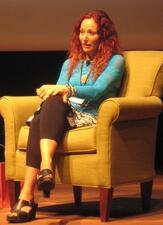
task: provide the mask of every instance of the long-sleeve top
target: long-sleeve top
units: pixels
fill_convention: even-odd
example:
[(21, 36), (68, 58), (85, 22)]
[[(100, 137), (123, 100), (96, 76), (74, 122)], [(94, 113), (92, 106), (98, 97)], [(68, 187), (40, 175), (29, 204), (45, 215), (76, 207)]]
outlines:
[[(70, 78), (68, 80), (67, 71), (69, 66), (70, 60), (68, 59), (64, 62), (61, 71), (57, 84), (67, 84), (72, 85), (75, 89), (75, 97), (85, 99), (86, 104), (84, 105), (73, 104), (73, 106), (77, 111), (91, 113), (89, 114), (97, 115), (99, 106), (102, 102), (103, 101), (108, 98), (117, 96), (121, 83), (124, 72), (124, 57), (121, 55), (117, 54), (112, 56), (107, 65), (103, 71), (98, 78), (94, 81), (93, 78), (92, 74), (90, 72), (90, 66), (92, 66), (85, 61), (81, 61), (76, 67), (73, 71), (73, 72)], [(84, 83), (81, 82), (83, 76), (87, 76), (87, 81)]]

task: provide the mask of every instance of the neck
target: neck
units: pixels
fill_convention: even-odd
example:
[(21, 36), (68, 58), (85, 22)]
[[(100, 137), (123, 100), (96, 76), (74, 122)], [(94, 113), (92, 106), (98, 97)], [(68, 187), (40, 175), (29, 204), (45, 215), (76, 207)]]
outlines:
[(86, 60), (86, 65), (89, 66), (91, 62), (91, 60)]
[(85, 59), (86, 57), (86, 61), (92, 61), (95, 55), (96, 54), (91, 53), (93, 54), (86, 54)]
[(92, 50), (94, 51), (87, 52), (85, 53), (86, 57), (86, 59), (89, 58), (87, 59), (92, 61), (94, 59), (98, 52), (98, 48), (96, 49)]

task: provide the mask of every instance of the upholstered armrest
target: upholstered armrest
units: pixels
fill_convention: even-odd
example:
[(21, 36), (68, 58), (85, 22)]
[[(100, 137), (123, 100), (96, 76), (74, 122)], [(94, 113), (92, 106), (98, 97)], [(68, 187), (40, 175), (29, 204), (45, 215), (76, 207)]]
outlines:
[(18, 97), (20, 96), (13, 97), (9, 96), (5, 96), (0, 98), (0, 113), (4, 120), (5, 130), (5, 159), (6, 165), (11, 174), (7, 175), (10, 177), (14, 177), (15, 165), (15, 153), (17, 146), (17, 144), (18, 134), (21, 126), (24, 125), (28, 117), (33, 114), (33, 113), (37, 108), (39, 105), (41, 101), (38, 96), (30, 96)]
[(101, 105), (99, 109), (98, 119), (97, 126), (97, 139), (101, 139), (102, 136), (106, 134), (108, 138), (109, 133), (108, 133), (111, 126), (114, 122), (128, 120), (126, 121), (135, 120), (139, 120), (151, 118), (155, 118), (159, 115), (163, 108), (163, 105), (161, 99), (155, 96), (151, 96), (149, 97), (134, 97), (136, 98), (131, 97), (127, 97), (111, 98), (104, 101)]
[(157, 118), (163, 107), (161, 100), (158, 97), (153, 96), (149, 97), (141, 97), (133, 98), (129, 97), (111, 98), (104, 101), (100, 106), (98, 119), (96, 133), (96, 141), (98, 160), (97, 164), (99, 173), (100, 175), (104, 166), (108, 172), (107, 177), (113, 177), (110, 181), (111, 186), (113, 186), (124, 182), (124, 180), (130, 180), (135, 181), (140, 179), (136, 175), (140, 173), (137, 171), (143, 171), (143, 175), (144, 179), (154, 176), (154, 160), (157, 123)]
[(104, 118), (105, 121), (106, 117), (109, 117), (109, 120), (112, 120), (112, 122), (117, 121), (133, 120), (137, 120), (157, 117), (163, 108), (163, 105), (161, 99), (155, 96), (152, 96), (148, 97), (127, 97), (111, 98), (104, 101), (101, 105), (99, 111), (99, 118), (100, 124)]
[[(127, 130), (126, 121), (128, 125), (128, 130), (130, 130), (132, 134), (135, 134), (136, 136), (140, 135), (140, 139), (143, 138), (142, 131), (143, 133), (146, 128), (145, 132), (148, 132), (148, 126), (152, 127), (151, 132), (154, 132), (151, 139), (154, 140), (155, 138), (155, 132), (156, 126), (150, 124), (154, 124), (157, 120), (157, 118), (161, 111), (163, 107), (162, 101), (158, 97), (152, 96), (150, 97), (137, 97), (135, 98), (129, 97), (111, 98), (104, 101), (101, 105), (99, 109), (99, 113), (97, 125), (96, 140), (97, 145), (97, 149), (100, 149), (99, 153), (103, 159), (109, 160), (109, 156), (110, 157), (116, 154), (116, 158), (119, 153), (112, 152), (110, 153), (110, 147), (113, 143), (113, 139), (109, 138), (112, 136), (113, 130), (116, 132), (118, 132), (117, 135), (122, 135), (123, 131), (117, 130), (114, 129), (122, 129), (124, 123)], [(130, 154), (131, 156), (131, 151), (125, 151), (121, 156), (120, 161), (126, 162), (124, 157), (131, 159)], [(118, 146), (119, 152), (122, 147), (119, 141), (119, 148)], [(118, 145), (118, 136), (115, 140)], [(133, 151), (136, 151), (142, 150), (137, 148)], [(139, 130), (140, 124), (143, 129)], [(143, 149), (144, 153), (141, 155), (147, 154)], [(109, 141), (112, 140), (112, 143)]]

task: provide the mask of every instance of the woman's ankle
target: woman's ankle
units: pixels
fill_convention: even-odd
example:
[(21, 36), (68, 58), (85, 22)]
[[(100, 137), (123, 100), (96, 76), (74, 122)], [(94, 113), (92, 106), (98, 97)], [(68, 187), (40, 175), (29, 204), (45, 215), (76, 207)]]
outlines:
[(19, 200), (20, 199), (28, 201), (32, 201), (31, 200), (33, 201), (34, 199), (34, 194), (32, 193), (27, 192), (22, 190), (19, 196)]
[(53, 167), (52, 162), (42, 162), (40, 166), (40, 170), (46, 169), (53, 170)]

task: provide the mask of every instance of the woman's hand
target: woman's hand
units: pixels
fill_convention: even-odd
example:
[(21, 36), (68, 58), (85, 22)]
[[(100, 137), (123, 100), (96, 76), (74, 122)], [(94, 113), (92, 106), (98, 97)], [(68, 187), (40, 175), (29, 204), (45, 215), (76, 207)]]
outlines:
[(42, 85), (40, 88), (36, 89), (36, 92), (39, 97), (44, 100), (46, 100), (49, 96), (54, 95), (58, 95), (58, 94), (62, 96), (64, 104), (65, 103), (67, 103), (67, 100), (69, 89), (66, 85), (50, 85), (46, 84), (48, 85)]

